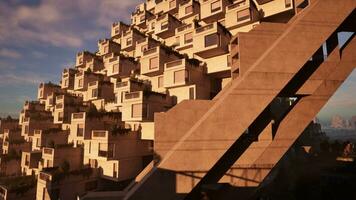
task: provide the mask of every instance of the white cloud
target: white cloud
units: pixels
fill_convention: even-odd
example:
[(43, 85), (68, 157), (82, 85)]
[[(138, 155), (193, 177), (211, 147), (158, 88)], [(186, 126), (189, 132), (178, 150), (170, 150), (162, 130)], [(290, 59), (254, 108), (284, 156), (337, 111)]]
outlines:
[(4, 57), (8, 58), (17, 59), (22, 57), (22, 55), (16, 51), (9, 49), (2, 48), (4, 49), (0, 49), (0, 57)]

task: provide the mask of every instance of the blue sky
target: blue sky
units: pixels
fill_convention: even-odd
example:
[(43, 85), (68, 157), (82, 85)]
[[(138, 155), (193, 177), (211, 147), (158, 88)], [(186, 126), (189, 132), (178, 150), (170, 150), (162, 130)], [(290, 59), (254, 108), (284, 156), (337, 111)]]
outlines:
[[(121, 20), (129, 23), (130, 13), (135, 9), (133, 8), (143, 0), (48, 0), (44, 1), (36, 0), (2, 0), (0, 3), (0, 116), (12, 115), (17, 116), (25, 100), (36, 98), (38, 83), (45, 81), (58, 82), (63, 68), (74, 65), (75, 59), (75, 54), (80, 51), (85, 50), (96, 51), (98, 40), (109, 36), (111, 24), (116, 21)], [(335, 114), (339, 114), (345, 117), (349, 117), (356, 114), (356, 70), (342, 86), (321, 112), (319, 118), (324, 120), (329, 118)]]

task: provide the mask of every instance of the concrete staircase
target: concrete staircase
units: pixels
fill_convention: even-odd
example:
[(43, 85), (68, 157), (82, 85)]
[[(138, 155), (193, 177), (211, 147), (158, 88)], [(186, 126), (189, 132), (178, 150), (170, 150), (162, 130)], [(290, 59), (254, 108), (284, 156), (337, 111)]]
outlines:
[[(167, 113), (160, 113), (155, 116), (155, 151), (159, 158), (159, 163), (127, 193), (126, 199), (202, 199), (202, 190), (205, 186), (222, 182), (238, 187), (255, 187), (260, 185), (278, 162), (326, 102), (351, 72), (356, 65), (356, 60), (352, 54), (356, 49), (356, 42), (352, 37), (343, 48), (338, 48), (337, 33), (346, 30), (355, 32), (355, 27), (349, 24), (354, 23), (356, 0), (319, 0), (312, 3), (287, 24), (277, 24), (265, 23), (248, 33), (237, 35), (236, 49), (231, 50), (232, 54), (239, 54), (235, 61), (239, 64), (231, 69), (235, 76), (230, 86), (224, 89), (223, 93), (211, 101), (185, 101), (175, 107)], [(280, 114), (274, 116), (273, 109), (276, 102), (285, 100), (292, 96), (297, 99), (293, 104), (280, 108)], [(323, 51), (323, 44), (327, 46), (327, 52)]]

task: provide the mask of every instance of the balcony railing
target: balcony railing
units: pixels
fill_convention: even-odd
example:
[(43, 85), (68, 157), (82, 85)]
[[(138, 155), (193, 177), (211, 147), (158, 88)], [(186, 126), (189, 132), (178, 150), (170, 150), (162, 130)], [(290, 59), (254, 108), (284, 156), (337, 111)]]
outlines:
[(157, 47), (156, 47), (149, 49), (143, 52), (143, 54), (144, 56), (158, 52), (157, 51)]
[(106, 137), (106, 131), (93, 131), (93, 137)]
[(204, 26), (196, 29), (196, 33), (200, 33), (206, 31), (206, 30), (210, 30), (210, 29), (214, 28), (214, 24), (210, 24), (205, 26)]
[(93, 82), (89, 82), (88, 85), (91, 86), (95, 86), (97, 83), (97, 81), (91, 81)]
[(231, 5), (227, 6), (227, 10), (231, 10), (235, 8), (239, 7), (246, 4), (246, 0), (243, 0), (239, 1)]
[(139, 98), (140, 96), (140, 92), (133, 92), (129, 93), (126, 93), (125, 95), (125, 99), (130, 99)]
[(60, 95), (56, 97), (56, 100), (59, 101), (64, 99), (64, 95)]
[(146, 41), (146, 38), (142, 38), (144, 39), (137, 40), (136, 43), (139, 44), (140, 44)]
[(52, 155), (53, 151), (53, 149), (48, 148), (44, 148), (43, 150), (44, 154)]
[(166, 63), (166, 68), (169, 68), (181, 65), (182, 64), (182, 60), (178, 60), (174, 61)]
[(40, 172), (39, 177), (41, 180), (48, 181), (50, 180), (51, 176), (47, 174)]
[(119, 59), (117, 58), (119, 57), (114, 57), (110, 59), (109, 58), (109, 62), (113, 62)]
[(61, 102), (60, 104), (56, 104), (56, 109), (62, 109), (63, 108), (63, 104)]
[(73, 119), (83, 119), (84, 115), (84, 113), (73, 113)]
[(116, 88), (119, 88), (128, 86), (128, 81), (124, 81), (126, 82), (117, 82), (116, 84)]
[(192, 26), (192, 24), (189, 24), (182, 26), (178, 28), (177, 27), (177, 32), (181, 32), (185, 30), (190, 29)]
[(105, 151), (99, 150), (98, 155), (98, 156), (103, 157), (112, 158), (113, 156), (113, 151), (112, 150), (110, 151)]

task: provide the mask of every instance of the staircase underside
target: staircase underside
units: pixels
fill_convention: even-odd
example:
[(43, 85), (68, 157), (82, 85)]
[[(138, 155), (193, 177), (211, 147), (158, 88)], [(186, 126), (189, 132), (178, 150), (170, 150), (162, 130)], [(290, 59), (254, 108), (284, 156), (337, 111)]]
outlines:
[[(232, 81), (231, 85), (224, 90), (217, 98), (211, 101), (187, 101), (180, 104), (168, 112), (155, 115), (155, 150), (160, 163), (155, 167), (134, 187), (129, 191), (126, 199), (200, 199), (203, 186), (216, 183), (227, 183), (236, 187), (254, 187), (259, 186), (307, 126), (356, 66), (356, 41), (353, 36), (340, 50), (337, 39), (337, 33), (343, 31), (355, 31), (355, 27), (351, 25), (355, 18), (355, 0), (319, 0), (310, 5), (287, 24), (274, 26), (277, 31), (267, 38), (268, 42), (256, 49), (257, 54), (250, 53), (243, 57), (243, 47), (240, 48), (241, 54), (241, 75)], [(291, 97), (297, 97), (296, 101), (277, 118), (272, 117), (270, 110), (276, 100)], [(258, 37), (258, 31), (267, 32), (272, 26), (268, 26), (246, 33), (246, 37)], [(322, 50), (325, 43), (327, 51)]]

